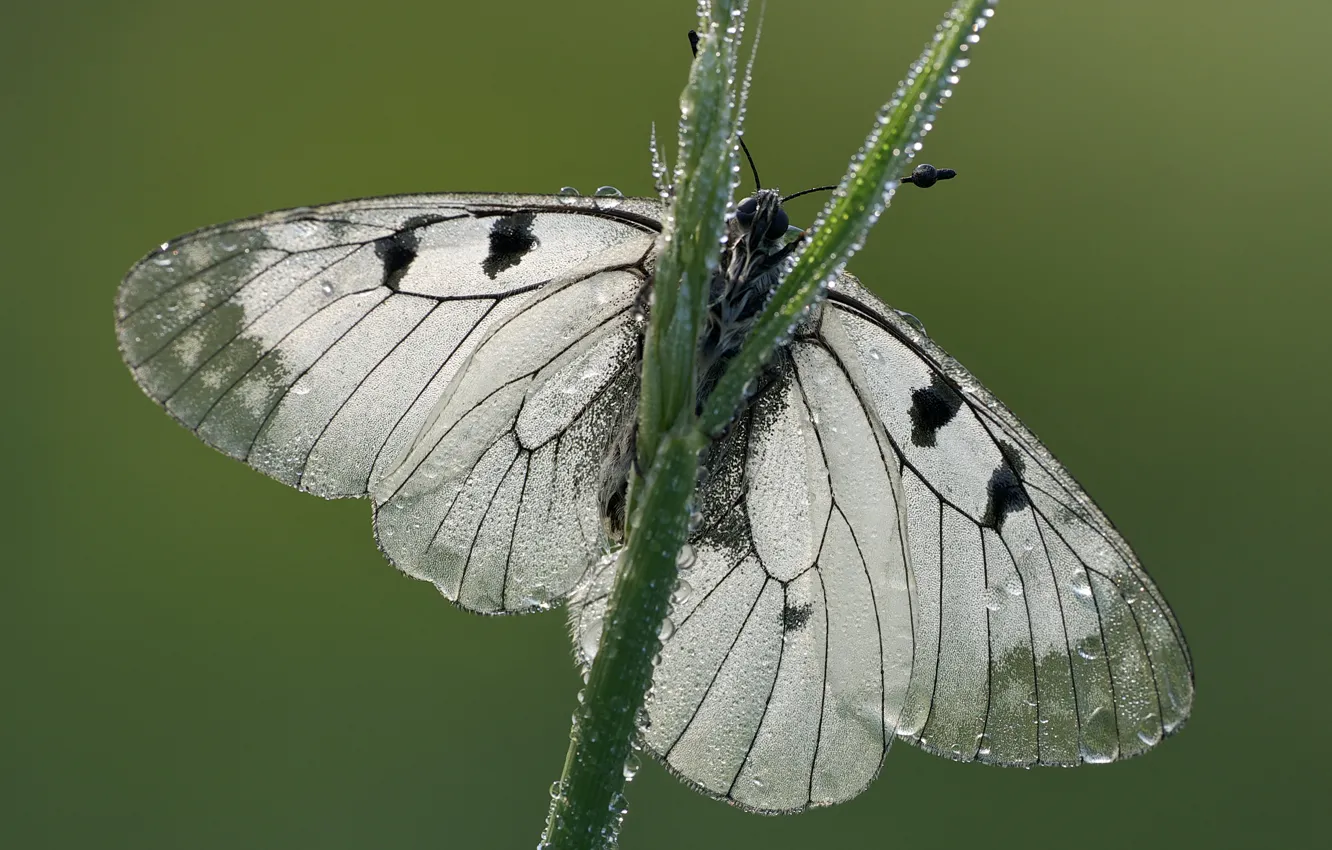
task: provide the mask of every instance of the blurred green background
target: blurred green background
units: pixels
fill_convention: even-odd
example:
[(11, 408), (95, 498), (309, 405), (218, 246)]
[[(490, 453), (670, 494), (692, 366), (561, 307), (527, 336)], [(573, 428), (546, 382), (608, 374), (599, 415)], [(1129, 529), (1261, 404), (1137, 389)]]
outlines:
[[(286, 206), (427, 189), (552, 192), (564, 185), (649, 194), (648, 123), (671, 133), (687, 64), (692, 2), (142, 2), (15, 4), (0, 31), (4, 182), (5, 505), (0, 603), (0, 845), (16, 848), (532, 847), (564, 755), (577, 682), (562, 614), (488, 620), (468, 615), (386, 565), (371, 543), (368, 505), (302, 496), (206, 448), (142, 396), (116, 354), (110, 304), (121, 274), (155, 243), (199, 226)], [(911, 311), (1043, 437), (1131, 539), (1185, 626), (1197, 665), (1198, 698), (1189, 728), (1147, 757), (1106, 767), (1020, 771), (951, 763), (899, 745), (866, 795), (836, 808), (780, 820), (748, 815), (692, 793), (653, 763), (632, 783), (624, 846), (631, 847), (1278, 846), (1314, 836), (1327, 795), (1329, 445), (1328, 220), (1331, 62), (1320, 40), (1332, 27), (1332, 6), (1319, 0), (1250, 2), (1008, 0), (926, 147), (926, 160), (959, 169), (961, 180), (899, 197), (851, 268), (894, 305)], [(833, 181), (947, 5), (945, 0), (768, 0), (747, 133), (765, 180), (790, 191)], [(821, 200), (794, 201), (792, 221), (809, 221)]]

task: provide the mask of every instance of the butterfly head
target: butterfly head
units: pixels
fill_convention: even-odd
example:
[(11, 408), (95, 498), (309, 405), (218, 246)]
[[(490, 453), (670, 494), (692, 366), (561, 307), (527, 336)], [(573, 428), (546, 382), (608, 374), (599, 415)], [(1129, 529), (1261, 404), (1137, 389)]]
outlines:
[(788, 233), (789, 223), (789, 216), (783, 208), (781, 195), (778, 191), (770, 189), (759, 189), (752, 195), (737, 205), (734, 218), (740, 234), (749, 244), (755, 247), (764, 242), (778, 242)]

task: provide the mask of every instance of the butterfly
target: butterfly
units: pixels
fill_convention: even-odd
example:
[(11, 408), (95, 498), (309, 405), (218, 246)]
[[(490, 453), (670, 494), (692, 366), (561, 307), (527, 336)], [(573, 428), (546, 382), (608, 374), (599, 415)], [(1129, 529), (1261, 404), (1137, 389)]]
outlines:
[[(873, 780), (894, 737), (956, 760), (1028, 766), (1105, 762), (1145, 752), (1185, 723), (1193, 698), (1192, 662), (1176, 618), (1122, 537), (1031, 431), (918, 328), (844, 272), (772, 359), (744, 409), (703, 455), (689, 553), (641, 726), (643, 742), (671, 771), (701, 791), (754, 811), (789, 812), (850, 799)], [(576, 650), (586, 665), (596, 652), (616, 561), (603, 555), (623, 533), (623, 498), (632, 460), (642, 341), (666, 205), (653, 198), (424, 193), (280, 211), (200, 230), (163, 244), (134, 266), (119, 288), (115, 318), (121, 353), (144, 391), (207, 444), (288, 485), (328, 498), (367, 497), (373, 502), (376, 540), (389, 561), (467, 610), (487, 614), (521, 613), (567, 603)], [(700, 400), (757, 315), (795, 239), (778, 193), (762, 189), (736, 207), (711, 295), (709, 325), (700, 346)]]

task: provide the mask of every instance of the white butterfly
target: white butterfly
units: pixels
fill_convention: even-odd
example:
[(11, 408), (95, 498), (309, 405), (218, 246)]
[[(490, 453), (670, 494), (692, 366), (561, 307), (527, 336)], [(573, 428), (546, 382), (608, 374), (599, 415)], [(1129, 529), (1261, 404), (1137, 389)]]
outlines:
[[(953, 359), (849, 276), (844, 274), (770, 366), (749, 405), (705, 456), (693, 553), (643, 721), (644, 741), (672, 770), (695, 787), (749, 809), (781, 813), (850, 799), (872, 780), (894, 735), (954, 759), (1016, 765), (1104, 762), (1144, 752), (1185, 722), (1194, 695), (1191, 662), (1180, 628), (1162, 596), (1111, 524), (1034, 436)], [(379, 544), (392, 563), (471, 611), (515, 614), (569, 601), (576, 645), (587, 663), (595, 651), (614, 567), (599, 556), (617, 537), (634, 432), (640, 346), (664, 206), (645, 199), (446, 194), (388, 197), (273, 213), (195, 232), (163, 245), (131, 269), (118, 293), (117, 326), (122, 354), (145, 392), (210, 445), (289, 485), (326, 497), (370, 496)], [(740, 341), (775, 276), (787, 229), (777, 194), (763, 190), (738, 208), (714, 291), (701, 394)]]

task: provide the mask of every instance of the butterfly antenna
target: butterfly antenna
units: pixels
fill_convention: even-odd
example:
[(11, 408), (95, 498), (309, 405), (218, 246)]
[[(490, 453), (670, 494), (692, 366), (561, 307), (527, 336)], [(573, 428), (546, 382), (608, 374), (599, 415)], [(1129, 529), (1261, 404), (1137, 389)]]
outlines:
[[(745, 143), (742, 136), (737, 137), (740, 146), (747, 160), (754, 178), (757, 190), (762, 188), (758, 172), (752, 156)], [(688, 33), (692, 55), (697, 58), (697, 53), (700, 37), (696, 31), (691, 29)]]
[[(956, 170), (950, 169), (940, 169), (928, 164), (921, 164), (914, 169), (911, 175), (902, 178), (899, 182), (915, 185), (920, 188), (929, 188), (939, 181), (951, 179), (957, 176)], [(792, 199), (814, 192), (836, 190), (838, 186), (824, 186), (803, 190), (781, 198), (783, 204)]]
[(785, 203), (790, 200), (798, 197), (816, 192), (825, 191), (832, 191), (837, 189), (838, 187), (834, 185), (830, 185), (807, 189), (786, 196), (781, 199), (781, 203)]
[(931, 187), (938, 181), (951, 179), (957, 176), (957, 172), (952, 169), (938, 169), (929, 164), (923, 163), (914, 168), (911, 175), (901, 178), (900, 183), (909, 183), (923, 189)]
[(753, 159), (743, 139), (743, 136), (737, 136), (741, 148), (745, 155), (751, 169), (755, 182), (757, 190), (762, 188), (758, 173)]

